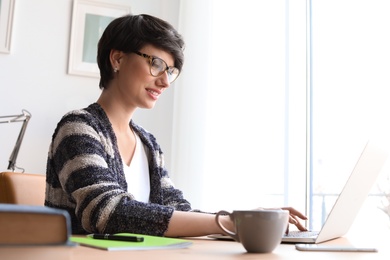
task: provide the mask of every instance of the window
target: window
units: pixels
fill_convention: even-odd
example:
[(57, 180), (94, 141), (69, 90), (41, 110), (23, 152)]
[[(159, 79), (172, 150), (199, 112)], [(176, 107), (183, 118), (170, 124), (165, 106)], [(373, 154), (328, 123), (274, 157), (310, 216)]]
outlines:
[[(334, 0), (326, 1), (312, 0), (312, 133), (312, 146), (313, 188), (312, 193), (313, 228), (318, 229), (322, 224), (349, 175), (366, 141), (371, 138), (380, 139), (389, 135), (390, 102), (387, 89), (390, 84), (389, 72), (390, 68), (390, 35), (386, 32), (390, 23), (390, 18), (387, 14), (390, 10), (390, 2), (381, 0), (362, 0), (358, 1), (348, 0)], [(372, 195), (368, 199), (361, 215), (370, 216), (370, 223), (380, 223), (385, 226), (388, 218), (384, 213), (380, 211), (382, 195), (378, 187), (382, 184), (382, 189), (389, 190), (390, 186), (385, 187), (386, 174), (388, 176), (389, 170), (384, 169), (377, 186), (373, 187)]]
[[(181, 3), (181, 30), (187, 42), (185, 67), (175, 89), (175, 114), (172, 170), (175, 183), (182, 188), (194, 207), (209, 211), (253, 208), (257, 206), (270, 207), (290, 205), (310, 215), (310, 229), (320, 229), (338, 194), (341, 190), (370, 134), (385, 136), (389, 131), (388, 121), (390, 108), (385, 91), (390, 82), (388, 75), (390, 64), (390, 36), (385, 33), (390, 18), (385, 14), (389, 11), (389, 4), (383, 0), (364, 0), (358, 1), (342, 0), (320, 1), (316, 0), (280, 1), (238, 1), (214, 0)], [(377, 209), (383, 199), (382, 192), (374, 189), (368, 203), (382, 223), (388, 223), (387, 215)], [(389, 170), (384, 169), (382, 178), (387, 178)], [(384, 188), (390, 190), (390, 184)]]

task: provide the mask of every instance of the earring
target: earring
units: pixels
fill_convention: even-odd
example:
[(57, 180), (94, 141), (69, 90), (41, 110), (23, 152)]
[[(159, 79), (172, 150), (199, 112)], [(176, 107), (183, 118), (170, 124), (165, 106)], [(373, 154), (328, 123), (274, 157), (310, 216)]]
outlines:
[(118, 68), (115, 67), (113, 71), (115, 72), (113, 73), (117, 73), (119, 71)]

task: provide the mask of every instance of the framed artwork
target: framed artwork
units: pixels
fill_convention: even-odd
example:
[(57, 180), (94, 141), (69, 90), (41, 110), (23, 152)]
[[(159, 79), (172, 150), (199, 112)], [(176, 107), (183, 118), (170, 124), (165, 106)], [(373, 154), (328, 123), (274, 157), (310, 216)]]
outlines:
[(0, 52), (5, 53), (10, 53), (11, 36), (12, 30), (13, 15), (14, 9), (14, 0), (0, 0)]
[(130, 13), (130, 6), (121, 6), (89, 0), (74, 0), (72, 19), (69, 57), (68, 66), (68, 72), (69, 74), (93, 77), (100, 77), (96, 59), (97, 53), (97, 44), (102, 34), (109, 23), (116, 18)]

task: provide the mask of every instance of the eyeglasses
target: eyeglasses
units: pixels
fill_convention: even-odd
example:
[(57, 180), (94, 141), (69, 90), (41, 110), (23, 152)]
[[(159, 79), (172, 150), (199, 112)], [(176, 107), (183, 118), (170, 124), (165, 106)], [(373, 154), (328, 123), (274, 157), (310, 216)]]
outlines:
[(134, 53), (145, 58), (149, 60), (150, 68), (150, 74), (155, 77), (162, 75), (166, 70), (167, 72), (169, 83), (170, 83), (174, 82), (177, 78), (180, 72), (176, 67), (168, 67), (167, 63), (163, 60), (157, 57), (155, 57), (136, 51)]

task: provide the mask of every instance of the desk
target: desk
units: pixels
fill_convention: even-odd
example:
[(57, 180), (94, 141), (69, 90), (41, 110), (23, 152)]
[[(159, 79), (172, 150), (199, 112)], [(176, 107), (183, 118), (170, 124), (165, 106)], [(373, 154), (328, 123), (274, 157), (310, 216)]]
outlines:
[[(82, 246), (70, 247), (0, 247), (0, 259), (5, 260), (23, 259), (34, 260), (43, 260), (47, 259), (64, 260), (93, 260), (132, 259), (140, 259), (144, 260), (153, 259), (168, 259), (172, 260), (179, 259), (192, 260), (207, 259), (265, 259), (273, 260), (288, 259), (303, 260), (308, 259), (312, 260), (331, 259), (368, 259), (372, 260), (379, 259), (390, 259), (389, 238), (382, 238), (380, 244), (374, 243), (380, 252), (376, 253), (322, 252), (303, 252), (295, 250), (295, 246), (290, 244), (280, 244), (272, 253), (264, 254), (251, 254), (247, 253), (240, 243), (229, 241), (213, 240), (206, 237), (199, 238), (191, 238), (193, 245), (188, 248), (182, 249), (157, 250), (143, 251), (106, 251)], [(350, 240), (346, 238), (340, 238), (325, 243), (330, 244), (351, 244)]]

